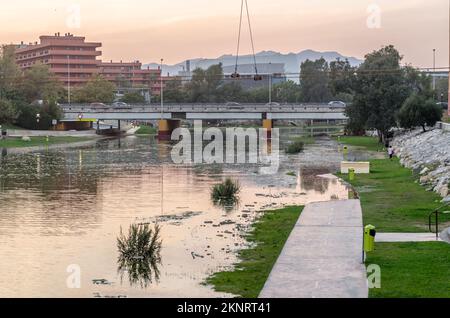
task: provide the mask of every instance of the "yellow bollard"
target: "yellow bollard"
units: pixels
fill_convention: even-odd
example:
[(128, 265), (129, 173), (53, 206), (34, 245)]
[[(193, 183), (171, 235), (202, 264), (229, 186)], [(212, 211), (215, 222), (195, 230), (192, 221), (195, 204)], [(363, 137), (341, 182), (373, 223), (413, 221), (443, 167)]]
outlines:
[(349, 168), (349, 180), (352, 181), (355, 179), (355, 169), (351, 168)]

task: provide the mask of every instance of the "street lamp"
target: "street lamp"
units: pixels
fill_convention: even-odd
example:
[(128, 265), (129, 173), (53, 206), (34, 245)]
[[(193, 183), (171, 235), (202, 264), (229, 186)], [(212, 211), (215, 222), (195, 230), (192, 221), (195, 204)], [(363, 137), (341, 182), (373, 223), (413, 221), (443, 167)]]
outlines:
[(36, 121), (39, 125), (40, 119), (40, 113), (37, 113), (36, 116)]
[(271, 71), (272, 70), (271, 66), (271, 62), (269, 62), (269, 105), (273, 104), (272, 103), (272, 75), (273, 75)]
[(435, 76), (436, 70), (436, 49), (433, 49), (433, 90), (437, 89), (436, 88), (436, 80)]
[(71, 103), (71, 98), (70, 77), (70, 57), (71, 56), (67, 55), (67, 73), (68, 93), (68, 100), (69, 106)]
[(160, 75), (160, 86), (161, 86), (160, 90), (161, 108), (161, 120), (163, 119), (164, 111), (164, 104), (163, 97), (164, 99), (163, 90), (163, 82), (162, 73), (163, 63), (163, 59), (161, 58)]

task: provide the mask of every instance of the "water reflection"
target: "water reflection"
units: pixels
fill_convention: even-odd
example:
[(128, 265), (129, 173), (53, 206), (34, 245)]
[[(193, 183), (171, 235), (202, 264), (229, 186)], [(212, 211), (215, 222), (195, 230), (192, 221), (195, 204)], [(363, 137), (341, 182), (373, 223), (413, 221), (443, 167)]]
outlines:
[[(343, 156), (337, 151), (337, 144), (330, 139), (318, 140), (315, 145), (308, 145), (304, 153), (292, 156), (281, 153), (279, 173), (271, 175), (260, 175), (258, 165), (237, 164), (213, 165), (174, 165), (170, 159), (171, 144), (158, 142), (154, 139), (142, 137), (129, 137), (119, 140), (100, 141), (94, 145), (73, 149), (60, 149), (21, 154), (9, 150), (0, 162), (0, 258), (9, 262), (0, 262), (0, 297), (91, 297), (95, 292), (107, 296), (126, 295), (130, 297), (214, 297), (227, 296), (201, 284), (210, 273), (229, 267), (236, 262), (236, 251), (246, 247), (245, 233), (263, 211), (287, 205), (300, 205), (312, 202), (348, 198), (348, 189), (337, 180), (316, 177), (319, 173), (335, 173)], [(132, 259), (118, 264), (117, 229), (124, 228), (127, 235), (130, 224), (147, 223), (157, 222), (163, 226), (161, 237), (165, 245), (160, 253), (164, 266)], [(228, 211), (214, 205), (211, 199), (211, 187), (227, 178), (238, 180), (242, 187), (239, 205)], [(67, 267), (71, 264), (79, 264), (82, 270), (82, 289), (67, 289)], [(112, 284), (91, 284), (94, 279), (105, 279)], [(118, 267), (131, 270), (131, 283), (127, 271), (118, 272)], [(296, 172), (297, 177), (285, 175), (290, 171)], [(123, 276), (125, 284), (119, 284)]]
[(117, 246), (119, 254), (118, 261), (118, 271), (121, 276), (121, 282), (126, 274), (128, 278), (130, 286), (138, 285), (142, 288), (147, 288), (153, 281), (158, 282), (160, 277), (159, 267), (162, 261), (161, 255), (162, 243), (160, 236), (160, 227), (157, 223), (152, 229), (148, 224), (132, 224), (129, 229), (127, 235), (123, 233), (121, 228), (119, 237), (117, 239)]

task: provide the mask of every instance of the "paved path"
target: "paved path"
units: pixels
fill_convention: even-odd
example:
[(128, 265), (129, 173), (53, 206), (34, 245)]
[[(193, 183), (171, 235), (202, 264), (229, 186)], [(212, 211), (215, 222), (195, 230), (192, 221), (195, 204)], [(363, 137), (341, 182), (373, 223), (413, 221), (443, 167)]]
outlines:
[(422, 242), (437, 241), (436, 239), (436, 235), (432, 233), (377, 233), (375, 239), (376, 242), (393, 242), (391, 243), (398, 242)]
[(345, 201), (334, 201), (319, 203), (313, 203), (306, 206), (283, 249), (260, 295), (261, 298), (329, 298), (333, 297), (342, 298), (368, 298), (368, 291), (365, 266), (361, 264), (362, 250), (362, 214), (359, 200), (347, 200)]

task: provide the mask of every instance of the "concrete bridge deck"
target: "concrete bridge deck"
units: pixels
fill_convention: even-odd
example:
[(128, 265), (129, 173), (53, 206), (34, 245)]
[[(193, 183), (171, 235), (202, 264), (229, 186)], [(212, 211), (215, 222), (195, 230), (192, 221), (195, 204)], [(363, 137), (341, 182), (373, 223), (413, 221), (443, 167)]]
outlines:
[(160, 105), (132, 105), (125, 107), (114, 107), (110, 106), (100, 107), (92, 107), (91, 105), (71, 104), (71, 105), (61, 105), (65, 115), (64, 120), (76, 120), (81, 116), (88, 119), (115, 120), (148, 120), (169, 119), (204, 120), (261, 120), (265, 119), (274, 120), (347, 120), (343, 108), (331, 107), (327, 104), (273, 104), (269, 105), (265, 104), (238, 104), (234, 105), (224, 104), (168, 104), (163, 107), (164, 111), (162, 116), (162, 110)]

